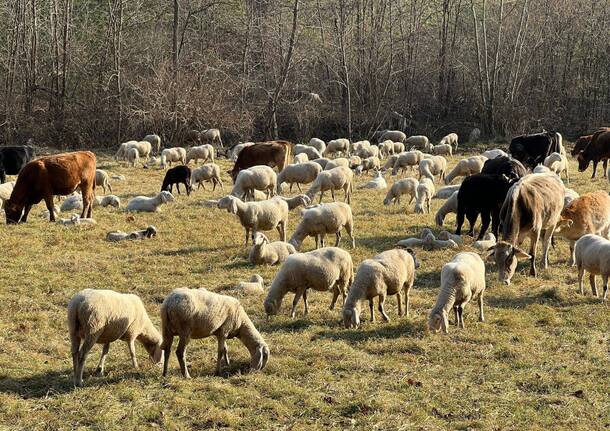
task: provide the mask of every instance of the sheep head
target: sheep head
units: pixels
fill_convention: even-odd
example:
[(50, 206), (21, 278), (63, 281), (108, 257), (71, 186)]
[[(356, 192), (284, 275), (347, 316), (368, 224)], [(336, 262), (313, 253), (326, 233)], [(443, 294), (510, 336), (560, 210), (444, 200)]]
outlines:
[(442, 330), (446, 335), (448, 332), (448, 328), (449, 326), (447, 313), (443, 310), (436, 312), (431, 312), (428, 321), (428, 327), (431, 332), (436, 333)]
[(356, 328), (360, 326), (359, 311), (357, 307), (344, 307), (343, 312), (343, 320), (345, 328), (349, 329), (352, 328)]
[(261, 343), (261, 344), (257, 346), (253, 353), (251, 354), (251, 358), (250, 371), (258, 371), (263, 369), (268, 361), (270, 355), (270, 351), (268, 347), (265, 343)]

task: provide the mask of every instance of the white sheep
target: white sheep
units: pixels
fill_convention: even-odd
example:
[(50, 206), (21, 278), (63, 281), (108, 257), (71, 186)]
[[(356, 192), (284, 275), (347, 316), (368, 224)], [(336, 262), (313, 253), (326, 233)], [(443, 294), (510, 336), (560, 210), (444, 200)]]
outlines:
[[(499, 157), (508, 157), (508, 154), (504, 151), (498, 148), (494, 149), (488, 150), (482, 153), (481, 156), (485, 157), (490, 160)], [(474, 129), (477, 130), (479, 129)]]
[(463, 244), (463, 240), (461, 236), (451, 233), (447, 230), (443, 230), (438, 234), (437, 238), (440, 240), (450, 240), (454, 241), (457, 245), (461, 245)]
[(448, 239), (444, 240), (436, 238), (431, 231), (426, 234), (422, 236), (422, 240), (421, 247), (427, 250), (435, 250), (447, 248), (458, 248), (458, 244), (452, 239)]
[(137, 149), (135, 148), (128, 148), (126, 154), (126, 159), (131, 167), (135, 167), (139, 162), (139, 153)]
[(438, 144), (440, 145), (435, 145), (431, 147), (431, 151), (430, 152), (435, 155), (445, 155), (452, 156), (453, 148), (451, 145), (447, 144)]
[(250, 366), (251, 371), (262, 370), (267, 363), (270, 353), (267, 345), (238, 300), (234, 298), (209, 291), (203, 288), (195, 289), (178, 288), (173, 290), (165, 299), (161, 306), (161, 321), (163, 341), (162, 346), (164, 353), (163, 376), (167, 375), (170, 352), (174, 336), (179, 336), (179, 342), (176, 351), (176, 355), (184, 378), (190, 378), (185, 358), (186, 347), (191, 339), (200, 339), (215, 336), (218, 342), (218, 352), (216, 370), (216, 374), (220, 375), (223, 362), (228, 367), (229, 361), (226, 340), (236, 337), (245, 345), (250, 354), (251, 359)]
[(370, 157), (363, 159), (362, 159), (361, 163), (356, 169), (356, 174), (360, 174), (364, 172), (368, 172), (370, 170), (374, 170), (379, 171), (381, 167), (380, 166), (380, 161), (378, 157), (376, 156), (372, 156), (374, 157)]
[(414, 237), (410, 237), (402, 240), (400, 240), (394, 245), (397, 247), (408, 249), (414, 247), (422, 246), (424, 241), (420, 238)]
[(598, 294), (595, 282), (595, 275), (601, 275), (603, 283), (603, 301), (607, 300), (608, 284), (608, 280), (610, 276), (610, 241), (600, 236), (593, 234), (588, 234), (581, 237), (575, 244), (575, 257), (578, 270), (578, 281), (580, 292), (584, 296), (583, 276), (586, 270), (589, 274), (589, 278), (593, 296), (594, 294), (597, 298)]
[(307, 192), (306, 195), (313, 200), (316, 194), (320, 192), (319, 202), (321, 203), (325, 191), (330, 190), (333, 201), (335, 201), (335, 190), (343, 190), (345, 194), (345, 200), (348, 204), (351, 203), (351, 195), (353, 191), (353, 172), (348, 167), (340, 166), (330, 170), (326, 170), (319, 173)]
[(532, 173), (537, 174), (548, 174), (553, 173), (549, 168), (541, 164), (538, 164), (532, 171)]
[(129, 149), (133, 148), (137, 149), (139, 157), (147, 159), (151, 153), (152, 149), (151, 143), (147, 141), (127, 141), (129, 142), (122, 143), (114, 157), (116, 161), (117, 160), (122, 160), (126, 158)]
[(131, 148), (132, 144), (137, 144), (138, 141), (131, 140), (120, 144), (118, 149), (114, 156), (113, 155), (114, 160), (123, 160), (126, 158), (128, 149)]
[(127, 240), (139, 240), (151, 238), (155, 237), (157, 234), (157, 230), (155, 226), (149, 225), (146, 229), (135, 231), (128, 233), (121, 231), (112, 231), (107, 233), (106, 238), (107, 241), (116, 242)]
[(392, 174), (393, 176), (398, 174), (398, 170), (400, 169), (403, 175), (407, 169), (413, 166), (418, 166), (423, 158), (423, 153), (418, 150), (412, 150), (414, 151), (404, 152), (399, 154), (393, 166)]
[(326, 144), (323, 140), (316, 138), (311, 138), (308, 144), (310, 146), (315, 148), (320, 154), (324, 154), (326, 148)]
[(428, 159), (422, 160), (419, 164), (419, 171), (420, 177), (426, 177), (433, 181), (434, 181), (434, 176), (438, 175), (440, 181), (444, 180), (447, 167), (447, 161), (444, 157), (440, 156), (433, 156)]
[(358, 188), (360, 189), (364, 189), (385, 190), (387, 187), (387, 183), (382, 174), (380, 171), (376, 171), (376, 174), (374, 178), (366, 183), (359, 186)]
[(457, 177), (462, 176), (466, 177), (472, 175), (480, 173), (487, 158), (483, 156), (474, 156), (460, 160), (447, 176), (446, 176), (444, 180), (445, 184), (449, 184)]
[(445, 202), (439, 209), (435, 216), (435, 222), (437, 226), (443, 226), (444, 219), (448, 213), (457, 213), (458, 197), (458, 191), (455, 191)]
[(383, 171), (386, 171), (394, 167), (395, 163), (399, 156), (398, 154), (391, 154), (393, 155), (389, 155), (387, 160), (382, 168)]
[(161, 137), (155, 134), (150, 134), (152, 135), (146, 135), (142, 140), (142, 141), (146, 141), (150, 143), (151, 145), (151, 149), (154, 154), (159, 154), (159, 153), (161, 146)]
[(580, 196), (575, 190), (569, 188), (565, 188), (564, 193), (564, 208), (568, 206), (572, 201)]
[(302, 153), (295, 155), (293, 158), (293, 163), (295, 164), (299, 164), (304, 163), (309, 161), (309, 159), (306, 153)]
[(338, 246), (341, 236), (341, 229), (344, 228), (350, 237), (352, 244), (352, 248), (355, 248), (355, 239), (353, 233), (353, 227), (354, 223), (351, 208), (348, 204), (342, 203), (328, 203), (313, 206), (302, 210), (301, 215), (302, 217), (293, 234), (289, 242), (294, 246), (296, 250), (300, 250), (303, 240), (308, 236), (315, 237), (316, 244), (316, 248), (324, 247), (324, 243), (326, 234), (336, 234), (336, 239), (335, 246)]
[(457, 184), (459, 185), (446, 186), (437, 191), (433, 197), (433, 199), (447, 199), (451, 197), (455, 192), (459, 190), (461, 184)]
[(322, 172), (322, 168), (318, 163), (311, 161), (310, 161), (296, 165), (287, 165), (277, 176), (277, 190), (279, 194), (281, 192), (282, 184), (286, 183), (290, 185), (289, 190), (291, 193), (294, 184), (296, 184), (299, 192), (302, 192), (300, 184), (310, 184), (315, 180), (320, 172)]
[(544, 165), (552, 172), (561, 177), (561, 172), (565, 172), (566, 182), (569, 186), (569, 166), (568, 161), (566, 156), (561, 154), (557, 152), (553, 152), (548, 156), (544, 159)]
[(405, 309), (407, 317), (409, 316), (409, 294), (415, 279), (415, 270), (419, 266), (413, 250), (392, 249), (381, 253), (370, 259), (364, 260), (359, 266), (343, 308), (343, 321), (346, 328), (356, 327), (360, 326), (360, 305), (361, 301), (367, 300), (369, 305), (371, 322), (375, 322), (373, 298), (378, 297), (378, 309), (384, 321), (389, 322), (389, 317), (383, 308), (387, 295), (396, 295), (399, 317), (404, 314), (402, 306), (403, 302), (403, 292), (405, 297)]
[(359, 141), (352, 143), (351, 147), (351, 151), (357, 154), (359, 151), (365, 148), (369, 148), (372, 146), (371, 145), (370, 141), (366, 140), (361, 140), (363, 141)]
[(481, 251), (485, 251), (494, 246), (497, 242), (496, 238), (494, 234), (490, 232), (489, 232), (484, 235), (484, 236), (482, 240), (475, 241), (473, 244), (473, 247)]
[(396, 204), (400, 204), (400, 199), (402, 195), (409, 195), (410, 199), (408, 205), (417, 197), (417, 189), (419, 185), (419, 181), (414, 178), (407, 178), (395, 182), (387, 193), (383, 203), (385, 205), (389, 205), (393, 202)]
[(220, 168), (217, 164), (211, 163), (209, 164), (205, 164), (199, 167), (192, 170), (191, 177), (191, 184), (198, 184), (198, 190), (201, 186), (205, 189), (205, 181), (211, 181), (213, 185), (213, 192), (218, 184), (223, 192), (224, 191), (224, 187), (220, 177)]
[(0, 184), (0, 208), (3, 208), (3, 202), (9, 199), (12, 193), (15, 183), (15, 181), (11, 181), (4, 183)]
[(253, 245), (248, 258), (249, 262), (253, 265), (273, 265), (281, 263), (287, 259), (289, 255), (296, 253), (296, 251), (293, 245), (289, 243), (281, 241), (277, 241), (270, 243), (268, 238), (263, 233), (259, 232), (254, 236)]
[(442, 138), (439, 143), (441, 145), (445, 144), (449, 145), (453, 147), (457, 150), (458, 146), (458, 135), (455, 133), (450, 133)]
[(73, 214), (68, 218), (61, 218), (56, 221), (57, 224), (65, 226), (90, 225), (94, 225), (98, 223), (92, 218), (82, 218), (77, 214)]
[(126, 177), (124, 175), (120, 174), (115, 174), (110, 177), (114, 180), (121, 181), (125, 181), (126, 179)]
[(319, 158), (311, 161), (314, 162), (320, 165), (323, 170), (331, 160), (327, 158)]
[(394, 154), (394, 146), (392, 141), (391, 140), (387, 140), (387, 141), (380, 142), (378, 145), (379, 151), (379, 157), (381, 158), (385, 158), (393, 154)]
[(405, 144), (401, 142), (392, 142), (393, 150), (394, 154), (398, 154), (404, 152), (405, 150)]
[[(62, 203), (60, 210), (62, 212), (73, 211), (78, 210), (82, 210), (83, 206), (82, 195), (80, 194), (74, 194), (67, 197)], [(104, 207), (111, 206), (116, 208), (120, 208), (120, 198), (115, 195), (108, 195), (106, 196), (95, 196), (93, 202), (93, 207), (101, 206)]]
[(258, 190), (266, 192), (268, 198), (274, 196), (277, 186), (277, 175), (273, 169), (266, 165), (257, 165), (240, 171), (235, 180), (233, 189), (231, 194), (245, 200), (252, 199), (253, 197), (254, 190)]
[(340, 157), (342, 158), (338, 158), (328, 161), (323, 168), (323, 170), (328, 170), (333, 169), (340, 166), (348, 167), (349, 169), (350, 165), (350, 161), (346, 158)]
[(304, 315), (308, 314), (307, 290), (311, 289), (319, 291), (333, 291), (333, 297), (330, 307), (332, 310), (340, 293), (344, 303), (347, 290), (353, 279), (353, 264), (351, 256), (348, 252), (336, 247), (328, 247), (304, 253), (299, 253), (289, 256), (276, 275), (271, 285), (267, 296), (264, 302), (265, 311), (268, 316), (277, 314), (281, 306), (282, 301), (287, 292), (295, 293), (290, 317), (295, 318), (298, 301), (303, 297), (304, 303)]
[(344, 138), (336, 139), (328, 142), (325, 150), (322, 154), (326, 157), (335, 155), (339, 153), (346, 155), (350, 152), (350, 144), (349, 140)]
[(378, 147), (369, 144), (369, 146), (364, 147), (354, 153), (364, 159), (372, 157), (376, 157), (378, 158), (380, 156)]
[(162, 358), (161, 343), (161, 336), (150, 320), (142, 302), (139, 297), (133, 294), (122, 294), (111, 290), (85, 289), (73, 296), (67, 307), (67, 316), (73, 365), (75, 386), (83, 386), (83, 372), (86, 358), (92, 347), (96, 344), (103, 344), (103, 349), (96, 373), (103, 376), (105, 359), (109, 350), (110, 343), (119, 339), (127, 342), (133, 366), (138, 369), (134, 342), (138, 340), (148, 352), (152, 361), (157, 364)]
[(174, 196), (168, 191), (162, 191), (154, 197), (138, 196), (131, 199), (128, 203), (126, 209), (131, 212), (159, 212), (161, 205), (175, 200)]
[(433, 182), (428, 178), (423, 178), (419, 183), (417, 190), (415, 210), (416, 213), (421, 214), (430, 213), (431, 199), (435, 192), (435, 188)]
[(430, 313), (428, 323), (429, 329), (434, 332), (441, 330), (448, 334), (448, 315), (451, 309), (455, 310), (456, 323), (459, 327), (464, 328), (463, 310), (466, 304), (472, 299), (478, 299), (479, 309), (479, 321), (484, 321), (483, 304), (483, 296), (485, 289), (485, 264), (478, 254), (470, 252), (463, 252), (457, 254), (450, 262), (444, 265), (441, 271), (441, 287), (436, 303)]
[(415, 146), (424, 149), (429, 146), (429, 140), (426, 136), (420, 135), (414, 135), (406, 139), (405, 144), (407, 146)]
[(186, 150), (181, 147), (176, 147), (172, 148), (168, 148), (164, 149), (161, 153), (161, 159), (160, 164), (161, 168), (165, 168), (168, 164), (170, 167), (173, 162), (179, 162), (185, 165), (186, 163)]
[(112, 194), (112, 189), (111, 185), (109, 181), (109, 176), (107, 172), (103, 170), (99, 169), (96, 169), (96, 175), (95, 177), (96, 187), (102, 186), (104, 193), (106, 193), (106, 189), (107, 187)]
[(250, 281), (246, 282), (239, 282), (237, 285), (233, 286), (231, 290), (242, 292), (249, 295), (257, 294), (261, 294), (265, 292), (265, 286), (263, 278), (258, 274), (254, 274), (250, 279)]
[(308, 160), (312, 160), (323, 157), (322, 156), (322, 154), (315, 148), (308, 145), (299, 144), (295, 145), (293, 149), (293, 153), (294, 155), (305, 154), (308, 158)]
[(203, 163), (205, 163), (209, 160), (211, 163), (215, 163), (215, 149), (212, 145), (208, 144), (203, 144), (205, 145), (195, 146), (191, 148), (186, 152), (186, 156), (184, 164), (188, 165), (192, 159), (196, 165), (199, 159), (203, 159)]

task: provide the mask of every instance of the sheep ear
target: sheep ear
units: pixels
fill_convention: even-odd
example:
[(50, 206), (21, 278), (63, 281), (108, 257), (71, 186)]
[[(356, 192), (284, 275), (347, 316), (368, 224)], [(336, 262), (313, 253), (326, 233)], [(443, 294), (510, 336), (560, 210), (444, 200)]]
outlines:
[(514, 256), (518, 259), (531, 259), (531, 255), (526, 252), (523, 250), (517, 247), (513, 247), (513, 252)]
[(492, 256), (494, 256), (495, 251), (496, 247), (497, 246), (493, 245), (483, 252), (482, 256), (484, 260), (490, 260)]

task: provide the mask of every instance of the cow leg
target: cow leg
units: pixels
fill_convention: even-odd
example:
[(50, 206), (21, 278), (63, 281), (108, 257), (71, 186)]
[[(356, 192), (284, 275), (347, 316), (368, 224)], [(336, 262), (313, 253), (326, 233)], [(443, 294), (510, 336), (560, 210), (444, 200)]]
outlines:
[(477, 213), (473, 211), (474, 212), (468, 212), (466, 215), (467, 218), (470, 226), (467, 235), (474, 237), (474, 229), (478, 215)]
[(598, 295), (595, 278), (595, 274), (591, 273), (589, 275), (590, 284), (593, 296), (598, 297)]
[[(606, 178), (607, 178), (607, 167), (608, 159), (605, 159), (603, 162), (603, 177)], [(569, 176), (568, 178), (568, 185), (569, 183)], [(567, 174), (567, 169), (566, 171), (566, 176)]]
[(491, 213), (492, 232), (496, 238), (499, 238), (499, 210), (498, 208), (494, 208)]
[(48, 195), (44, 198), (49, 214), (50, 222), (54, 222), (55, 220), (54, 206), (53, 199), (53, 195)]
[(461, 232), (462, 226), (464, 222), (464, 213), (463, 209), (459, 208), (458, 211), (457, 215), (456, 222), (457, 227), (455, 233), (457, 235), (461, 235)]
[(530, 275), (536, 277), (537, 273), (536, 268), (536, 252), (538, 241), (539, 243), (540, 232), (541, 231), (537, 230), (530, 236), (531, 240), (530, 250), (531, 260)]
[[(21, 223), (23, 223), (27, 222), (27, 218), (30, 211), (32, 207), (32, 204), (27, 204), (24, 208), (22, 216), (20, 220)], [(55, 220), (54, 215), (51, 211), (51, 213), (53, 218), (50, 220), (53, 221)]]
[(593, 171), (591, 179), (595, 178), (596, 174), (596, 172), (598, 161), (594, 160), (593, 163)]
[(482, 240), (489, 226), (490, 222), (490, 213), (484, 210), (481, 214), (482, 225), (478, 236), (478, 240)]
[(552, 227), (550, 228), (545, 230), (543, 240), (543, 267), (545, 270), (548, 266), (548, 256), (551, 243), (551, 239), (553, 235), (555, 229), (556, 228)]

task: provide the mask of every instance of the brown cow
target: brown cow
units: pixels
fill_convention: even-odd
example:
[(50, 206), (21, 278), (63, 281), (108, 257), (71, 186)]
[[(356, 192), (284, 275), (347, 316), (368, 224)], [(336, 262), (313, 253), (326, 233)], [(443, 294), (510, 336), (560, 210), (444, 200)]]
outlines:
[(575, 157), (588, 146), (593, 136), (592, 134), (590, 135), (580, 136), (576, 141), (573, 150), (571, 151), (571, 155)]
[(91, 217), (94, 194), (96, 169), (96, 155), (89, 151), (79, 151), (51, 156), (43, 157), (28, 163), (19, 174), (10, 199), (5, 202), (5, 211), (7, 224), (26, 222), (28, 214), (32, 206), (44, 199), (50, 214), (50, 221), (55, 221), (53, 195), (69, 195), (80, 187), (83, 200), (83, 209), (80, 217)]
[(291, 142), (279, 140), (259, 143), (243, 148), (235, 162), (233, 169), (229, 172), (234, 182), (238, 173), (242, 170), (258, 165), (266, 165), (272, 167), (277, 167), (280, 173), (284, 167), (289, 164), (292, 159), (293, 145)]
[(591, 178), (595, 178), (598, 161), (603, 161), (603, 168), (604, 172), (602, 176), (606, 177), (606, 169), (608, 160), (610, 157), (610, 129), (601, 129), (594, 133), (594, 134), (589, 145), (577, 155), (577, 158), (579, 166), (578, 168), (579, 172), (585, 171), (592, 160), (593, 164), (593, 173)]

